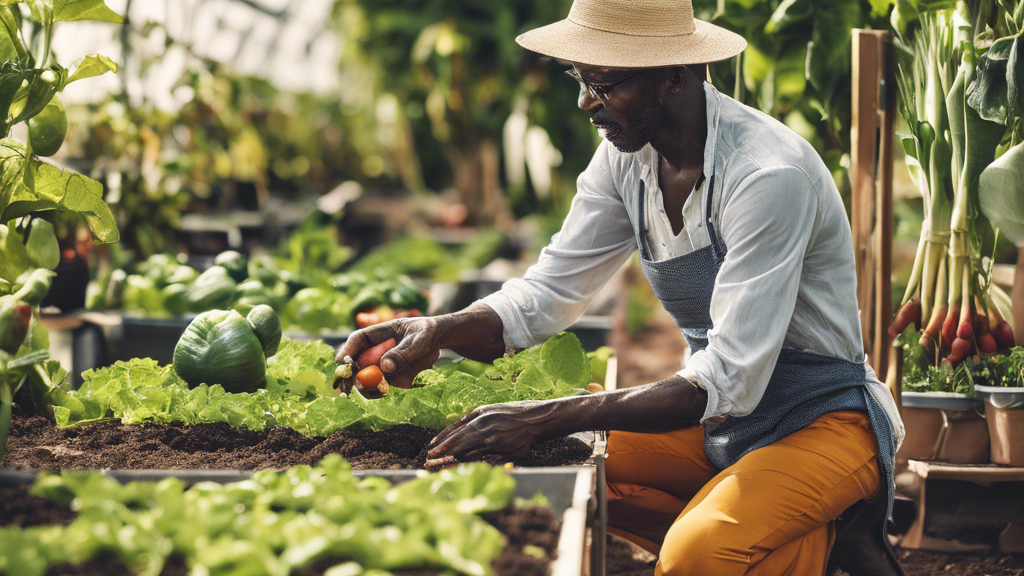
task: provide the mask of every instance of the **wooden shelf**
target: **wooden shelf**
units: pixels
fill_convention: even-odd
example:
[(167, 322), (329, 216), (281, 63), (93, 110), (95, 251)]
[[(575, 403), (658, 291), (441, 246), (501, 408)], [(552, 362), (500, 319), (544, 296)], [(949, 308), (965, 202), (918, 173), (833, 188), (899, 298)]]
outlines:
[(1010, 467), (993, 464), (953, 464), (947, 463), (910, 460), (908, 464), (909, 469), (922, 478), (960, 480), (984, 484), (992, 482), (1024, 481), (1024, 468)]

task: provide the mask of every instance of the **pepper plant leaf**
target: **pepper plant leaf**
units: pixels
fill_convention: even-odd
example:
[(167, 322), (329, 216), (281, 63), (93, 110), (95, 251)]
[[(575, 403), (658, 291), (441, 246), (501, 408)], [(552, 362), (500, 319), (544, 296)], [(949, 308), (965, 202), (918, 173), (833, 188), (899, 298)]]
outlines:
[(124, 18), (106, 6), (104, 0), (27, 0), (33, 20), (47, 24), (58, 22), (77, 21), (86, 20), (119, 23), (123, 23)]
[[(7, 27), (3, 25), (3, 22), (0, 22), (0, 61), (5, 62), (17, 59), (18, 54), (15, 45), (8, 32)], [(2, 14), (0, 14), (0, 19), (2, 19)]]
[(979, 60), (977, 70), (977, 77), (967, 88), (967, 102), (970, 107), (977, 111), (980, 117), (986, 120), (1002, 124), (1006, 124), (1008, 120), (1008, 104), (1007, 93), (1008, 61), (1016, 39), (1015, 37), (1008, 37), (997, 40)]
[[(62, 169), (33, 157), (29, 158), (27, 150), (21, 143), (11, 139), (0, 140), (0, 166), (4, 166), (3, 177), (5, 182), (13, 178), (11, 170), (21, 167), (26, 178), (22, 186), (15, 187), (0, 216), (1, 223), (35, 211), (54, 210), (72, 212), (83, 217), (98, 243), (111, 243), (119, 240), (119, 233), (112, 213), (103, 199), (103, 189), (100, 183), (80, 174)], [(0, 196), (0, 206), (4, 202)]]
[(98, 54), (94, 54), (85, 57), (63, 85), (65, 86), (78, 80), (99, 76), (111, 72), (117, 72), (118, 68), (118, 64), (114, 62), (109, 58)]

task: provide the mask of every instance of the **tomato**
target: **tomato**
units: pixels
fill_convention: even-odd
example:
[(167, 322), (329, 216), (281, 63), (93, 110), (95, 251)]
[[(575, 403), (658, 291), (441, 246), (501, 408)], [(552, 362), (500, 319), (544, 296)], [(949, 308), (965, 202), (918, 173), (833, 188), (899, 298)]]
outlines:
[(56, 94), (39, 114), (28, 120), (29, 139), (34, 153), (40, 156), (51, 156), (57, 153), (61, 147), (67, 134), (68, 128), (68, 121), (65, 106)]
[(371, 312), (361, 312), (356, 315), (356, 323), (359, 328), (365, 328), (380, 323), (381, 321), (380, 317), (376, 314)]
[(370, 366), (361, 370), (357, 373), (356, 378), (360, 385), (365, 389), (377, 388), (385, 378), (381, 370), (378, 366)]

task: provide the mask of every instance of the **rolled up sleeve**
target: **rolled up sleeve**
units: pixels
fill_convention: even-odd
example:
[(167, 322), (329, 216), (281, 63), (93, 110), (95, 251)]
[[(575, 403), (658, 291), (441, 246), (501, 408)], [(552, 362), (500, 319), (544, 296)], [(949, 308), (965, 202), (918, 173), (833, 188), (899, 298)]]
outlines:
[(617, 190), (609, 157), (609, 145), (603, 141), (586, 171), (578, 178), (576, 195), (560, 231), (542, 251), (538, 263), (531, 267), (523, 278), (507, 281), (500, 291), (481, 300), (498, 314), (503, 323), (505, 346), (515, 348), (523, 348), (537, 344), (568, 327), (584, 313), (597, 293), (615, 272), (636, 249), (635, 237), (627, 211)]
[(728, 250), (713, 289), (710, 313), (713, 324), (707, 349), (693, 353), (679, 374), (707, 390), (709, 402), (702, 420), (723, 415), (742, 416), (751, 413), (761, 400), (781, 351), (797, 301), (804, 258), (815, 230), (819, 199), (818, 192), (806, 174), (796, 166), (784, 165), (758, 169), (748, 176), (723, 199), (720, 222), (721, 237)]

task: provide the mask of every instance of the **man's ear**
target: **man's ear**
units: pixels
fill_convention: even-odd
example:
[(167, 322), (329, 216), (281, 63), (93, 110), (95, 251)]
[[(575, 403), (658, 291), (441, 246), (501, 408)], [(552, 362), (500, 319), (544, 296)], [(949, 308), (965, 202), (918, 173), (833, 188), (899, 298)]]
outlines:
[(670, 88), (669, 89), (672, 94), (677, 94), (682, 90), (686, 83), (686, 76), (688, 72), (686, 66), (677, 66), (666, 69), (666, 73)]

